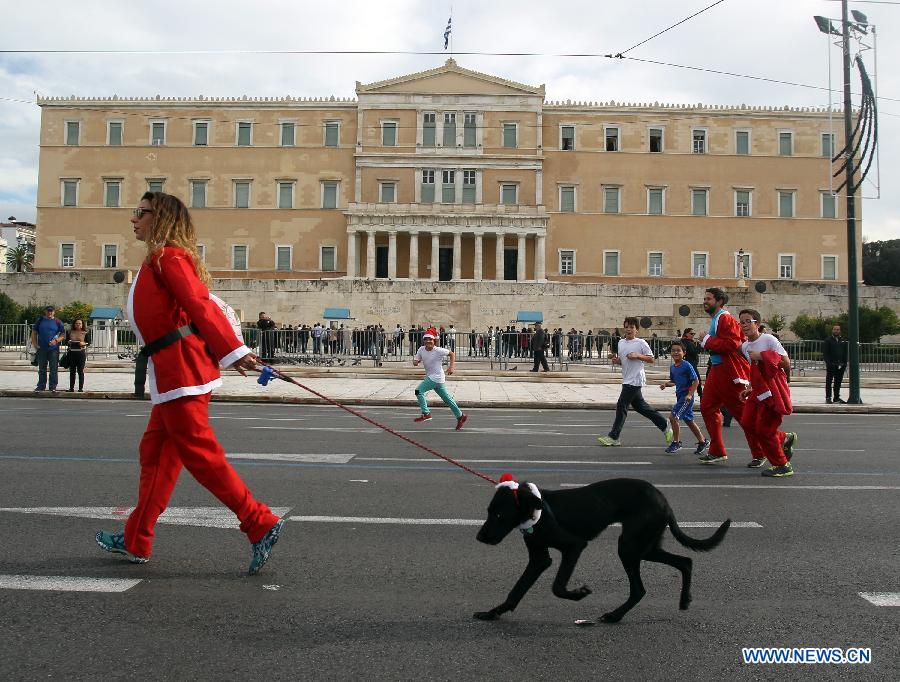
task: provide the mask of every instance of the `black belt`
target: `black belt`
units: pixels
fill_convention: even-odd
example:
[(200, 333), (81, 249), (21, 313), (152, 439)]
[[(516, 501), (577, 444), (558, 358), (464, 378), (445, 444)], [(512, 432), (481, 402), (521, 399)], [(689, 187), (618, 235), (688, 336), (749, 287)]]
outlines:
[(150, 356), (190, 335), (199, 334), (199, 330), (192, 322), (166, 334), (141, 348), (135, 360), (135, 388), (134, 395), (140, 397), (144, 396), (148, 361)]

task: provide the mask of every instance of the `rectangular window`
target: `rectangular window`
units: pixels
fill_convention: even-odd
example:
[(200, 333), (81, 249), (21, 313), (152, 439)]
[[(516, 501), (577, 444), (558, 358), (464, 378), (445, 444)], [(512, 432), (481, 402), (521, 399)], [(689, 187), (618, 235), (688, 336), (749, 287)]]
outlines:
[(394, 203), (396, 200), (396, 183), (392, 182), (382, 182), (380, 185), (380, 203)]
[(735, 216), (742, 217), (749, 217), (751, 214), (751, 192), (748, 190), (735, 190)]
[(108, 121), (107, 140), (107, 144), (111, 146), (120, 146), (123, 142), (123, 123), (120, 121)]
[(105, 188), (104, 207), (120, 207), (121, 181), (117, 180), (110, 180), (105, 182)]
[(649, 128), (649, 151), (655, 153), (659, 153), (663, 152), (663, 128)]
[(619, 128), (615, 127), (607, 127), (605, 130), (605, 151), (612, 152), (619, 151)]
[(151, 145), (156, 146), (161, 146), (165, 144), (166, 134), (166, 123), (163, 121), (155, 121), (151, 123)]
[(739, 253), (735, 255), (735, 277), (740, 278), (752, 278), (752, 254), (744, 253), (742, 257)]
[(193, 142), (194, 146), (207, 146), (209, 139), (209, 122), (205, 121), (194, 121), (194, 138)]
[(707, 150), (706, 130), (702, 129), (694, 129), (692, 132), (692, 153), (699, 154), (705, 154)]
[(653, 276), (663, 276), (663, 252), (648, 252), (648, 275)]
[(436, 147), (436, 114), (432, 112), (427, 112), (423, 114), (423, 147)]
[(113, 244), (106, 244), (104, 247), (104, 251), (103, 268), (117, 268), (117, 258), (118, 246)]
[(792, 155), (793, 151), (793, 133), (786, 131), (781, 131), (779, 134), (779, 155), (788, 156)]
[(191, 186), (191, 208), (206, 208), (207, 202), (207, 189), (208, 181), (204, 180), (193, 180), (190, 182)]
[(735, 153), (738, 155), (750, 155), (750, 131), (735, 131)]
[(455, 203), (455, 170), (442, 170), (442, 203)]
[(435, 171), (426, 169), (422, 171), (422, 181), (420, 191), (421, 196), (420, 199), (422, 203), (433, 203), (435, 199)]
[(152, 192), (164, 192), (165, 179), (153, 179), (147, 178), (147, 191)]
[(237, 122), (237, 129), (236, 146), (250, 146), (252, 142), (252, 122)]
[(322, 209), (333, 209), (337, 208), (338, 182), (322, 182)]
[(829, 159), (834, 156), (834, 133), (823, 133), (821, 136), (821, 156)]
[(280, 142), (281, 146), (286, 147), (295, 146), (295, 135), (296, 127), (294, 122), (285, 121), (280, 123)]
[(206, 248), (205, 244), (199, 243), (197, 245), (198, 255), (201, 262), (206, 263), (206, 258), (205, 256), (206, 252)]
[(63, 180), (62, 185), (62, 205), (65, 207), (77, 207), (78, 189), (79, 180)]
[(340, 126), (338, 121), (330, 121), (325, 123), (325, 134), (324, 147), (339, 147), (339, 136)]
[(648, 188), (648, 213), (652, 215), (662, 215), (664, 212), (664, 188)]
[(821, 192), (821, 218), (837, 218), (836, 203), (836, 197), (834, 193), (830, 192)]
[(575, 197), (575, 186), (562, 186), (559, 188), (560, 206), (560, 212), (575, 212), (576, 208)]
[(332, 246), (322, 246), (320, 250), (321, 264), (321, 271), (336, 271), (336, 247)]
[(453, 112), (444, 112), (443, 147), (456, 147), (456, 114)]
[(290, 209), (294, 208), (294, 182), (278, 182), (278, 209)]
[(779, 277), (783, 279), (792, 279), (794, 275), (794, 255), (779, 254)]
[(463, 147), (476, 147), (476, 113), (464, 113), (464, 124)]
[(503, 123), (503, 148), (517, 148), (517, 123)]
[(66, 145), (80, 145), (80, 122), (76, 121), (66, 121)]
[(515, 184), (501, 184), (501, 203), (505, 205), (513, 205), (517, 204), (517, 190), (518, 186)]
[(575, 271), (575, 254), (574, 250), (560, 250), (560, 262), (559, 267), (560, 275), (574, 275)]
[(289, 246), (276, 246), (276, 270), (283, 271), (287, 271), (291, 270), (292, 256), (292, 248)]
[(620, 187), (604, 187), (604, 204), (603, 211), (606, 213), (620, 213)]
[(561, 126), (561, 139), (560, 150), (575, 150), (575, 126)]
[(704, 189), (692, 189), (692, 215), (699, 216), (704, 216), (708, 215), (707, 202), (708, 190)]
[(71, 268), (75, 266), (75, 247), (74, 243), (62, 243), (60, 246), (60, 266), (66, 268)]
[(234, 181), (234, 208), (249, 208), (250, 204), (250, 181)]
[(611, 276), (619, 276), (619, 251), (604, 251), (604, 275)]
[(382, 122), (382, 146), (396, 146), (397, 142), (397, 122), (386, 122)]
[(463, 170), (463, 177), (462, 203), (471, 204), (476, 203), (476, 170)]
[(795, 191), (778, 191), (778, 213), (779, 217), (790, 218), (794, 217), (794, 201)]
[(822, 256), (822, 278), (825, 280), (837, 280), (837, 256)]
[(708, 273), (708, 254), (704, 253), (692, 253), (692, 273), (694, 277), (701, 278), (707, 277)]
[(245, 245), (232, 245), (232, 270), (248, 270), (248, 247)]

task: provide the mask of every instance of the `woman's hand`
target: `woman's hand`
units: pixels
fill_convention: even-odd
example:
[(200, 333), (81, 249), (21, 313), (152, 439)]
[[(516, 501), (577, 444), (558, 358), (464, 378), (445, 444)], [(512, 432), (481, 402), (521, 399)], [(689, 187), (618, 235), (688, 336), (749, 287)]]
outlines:
[(740, 395), (739, 397), (742, 402), (745, 402), (750, 396), (752, 392), (751, 388), (748, 387), (741, 391)]
[(254, 371), (260, 363), (257, 355), (251, 352), (250, 352), (235, 362), (231, 367), (237, 371), (243, 376), (247, 376), (247, 371)]

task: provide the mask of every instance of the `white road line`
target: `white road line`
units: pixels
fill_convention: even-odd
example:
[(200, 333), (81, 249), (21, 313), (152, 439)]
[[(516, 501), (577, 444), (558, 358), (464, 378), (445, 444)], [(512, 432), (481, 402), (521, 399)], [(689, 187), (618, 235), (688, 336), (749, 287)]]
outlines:
[(377, 428), (357, 427), (298, 427), (276, 426), (250, 426), (249, 429), (275, 430), (319, 431), (355, 433), (377, 433), (382, 430)]
[[(311, 523), (344, 523), (367, 524), (416, 525), (441, 525), (464, 526), (478, 526), (484, 523), (484, 519), (424, 518), (367, 517), (317, 516), (290, 516), (287, 520)], [(717, 528), (721, 525), (722, 521), (698, 521), (696, 522), (679, 522), (679, 528)], [(756, 529), (764, 527), (756, 522), (746, 522), (738, 521), (731, 524), (733, 528), (745, 528)], [(621, 524), (612, 524), (613, 527)]]
[[(559, 448), (586, 448), (598, 450), (608, 447), (598, 444), (568, 445), (552, 445), (528, 444), (527, 447), (534, 448), (552, 449)], [(868, 450), (862, 449), (813, 448), (802, 447), (797, 452), (859, 453), (864, 453)], [(623, 450), (657, 450), (661, 452), (665, 449), (663, 445), (653, 446), (624, 445)], [(749, 448), (743, 447), (729, 447), (728, 452), (749, 452)], [(689, 454), (688, 450), (694, 446), (685, 445), (683, 454)], [(579, 436), (583, 437), (583, 434), (573, 434)]]
[(873, 605), (877, 606), (900, 607), (900, 593), (874, 592), (862, 592), (858, 595)]
[(562, 422), (557, 422), (552, 424), (532, 423), (516, 423), (512, 426), (537, 426), (558, 427), (562, 426), (571, 427), (590, 427), (594, 428), (598, 427), (598, 423), (584, 424), (574, 424)]
[[(729, 489), (768, 489), (791, 490), (846, 490), (850, 491), (875, 490), (900, 490), (900, 486), (849, 485), (793, 485), (789, 483), (780, 484), (670, 484), (655, 483), (654, 486), (658, 488), (706, 488)], [(582, 487), (586, 484), (563, 483), (559, 487)]]
[(123, 579), (57, 576), (7, 575), (0, 575), (0, 589), (57, 591), (72, 592), (96, 592), (117, 593), (124, 592), (143, 581), (139, 579)]
[(341, 464), (345, 464), (351, 461), (357, 455), (353, 454), (310, 454), (288, 453), (226, 453), (227, 458), (239, 460), (275, 461), (286, 462), (319, 463)]
[(250, 417), (246, 416), (232, 416), (222, 415), (216, 416), (210, 415), (209, 419), (230, 420), (253, 421), (307, 421), (309, 418), (297, 417), (292, 417), (288, 418), (284, 417), (268, 417), (254, 416)]
[[(163, 512), (157, 521), (164, 524), (212, 528), (235, 529), (239, 528), (239, 521), (229, 509), (221, 507), (170, 507)], [(36, 507), (34, 508), (0, 508), (0, 512), (18, 513), (93, 519), (125, 521), (133, 507)], [(285, 516), (292, 507), (271, 507), (272, 512), (278, 516)]]
[[(552, 464), (557, 465), (561, 464), (584, 465), (650, 465), (654, 463), (647, 461), (596, 461), (574, 460), (527, 460), (505, 459), (456, 459), (455, 461), (463, 463), (497, 463), (543, 465)], [(441, 461), (433, 457), (429, 458), (374, 457), (356, 457), (355, 461), (387, 461), (410, 462), (428, 462), (441, 463)]]

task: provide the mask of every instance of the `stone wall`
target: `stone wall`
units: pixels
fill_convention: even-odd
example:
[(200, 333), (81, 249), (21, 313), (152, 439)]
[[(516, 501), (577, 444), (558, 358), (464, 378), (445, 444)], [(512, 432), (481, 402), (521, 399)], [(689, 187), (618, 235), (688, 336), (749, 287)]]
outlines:
[[(451, 282), (323, 279), (299, 280), (214, 279), (212, 289), (242, 313), (244, 321), (256, 321), (259, 310), (268, 312), (279, 324), (312, 323), (320, 319), (326, 307), (350, 308), (352, 326), (379, 323), (392, 328), (397, 323), (452, 324), (459, 330), (509, 324), (520, 310), (543, 311), (546, 326), (589, 330), (618, 328), (626, 315), (651, 318), (652, 325), (647, 332), (667, 336), (688, 326), (703, 328), (708, 322), (700, 304), (705, 287), (692, 285), (530, 283), (502, 282)], [(78, 300), (98, 306), (125, 306), (131, 274), (120, 284), (114, 283), (112, 270), (59, 273), (0, 273), (0, 289), (20, 304), (47, 303), (62, 305)], [(801, 313), (829, 316), (846, 310), (847, 287), (839, 284), (821, 284), (767, 280), (765, 293), (759, 294), (751, 281), (747, 287), (728, 286), (732, 311), (745, 305), (759, 309), (765, 319), (776, 313), (784, 315), (789, 322)], [(860, 287), (860, 302), (869, 307), (887, 305), (900, 313), (900, 287)], [(678, 311), (682, 305), (690, 306), (690, 314), (682, 317)]]

